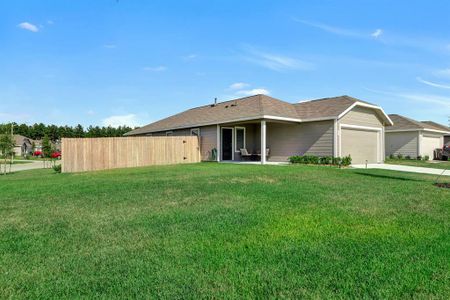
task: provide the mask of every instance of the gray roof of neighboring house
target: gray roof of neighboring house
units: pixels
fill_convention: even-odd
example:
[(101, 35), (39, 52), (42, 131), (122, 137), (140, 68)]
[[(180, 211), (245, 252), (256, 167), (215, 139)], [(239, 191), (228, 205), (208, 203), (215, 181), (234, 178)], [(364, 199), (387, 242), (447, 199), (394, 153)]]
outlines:
[(449, 136), (450, 134), (450, 128), (444, 125), (431, 121), (421, 121), (421, 123), (424, 123), (435, 127), (441, 130), (449, 132)]
[(388, 128), (386, 128), (386, 131), (409, 130), (427, 130), (427, 129), (431, 130), (448, 131), (448, 128), (446, 129), (441, 128), (435, 125), (434, 124), (438, 124), (430, 121), (420, 122), (404, 116), (396, 114), (389, 114), (389, 116), (394, 123), (394, 125)]
[(27, 143), (31, 145), (31, 139), (28, 138), (24, 136), (20, 135), (14, 135), (13, 138), (16, 146), (17, 145), (23, 145), (23, 143)]
[(294, 119), (305, 121), (309, 119), (326, 118), (335, 118), (345, 111), (356, 102), (367, 103), (358, 99), (347, 96), (334, 97), (302, 102), (293, 104), (265, 95), (256, 95), (251, 96), (213, 104), (193, 108), (161, 120), (126, 133), (125, 135), (136, 135), (154, 132), (185, 128), (189, 128), (214, 124), (219, 124), (241, 120), (258, 119), (266, 117), (274, 117)]

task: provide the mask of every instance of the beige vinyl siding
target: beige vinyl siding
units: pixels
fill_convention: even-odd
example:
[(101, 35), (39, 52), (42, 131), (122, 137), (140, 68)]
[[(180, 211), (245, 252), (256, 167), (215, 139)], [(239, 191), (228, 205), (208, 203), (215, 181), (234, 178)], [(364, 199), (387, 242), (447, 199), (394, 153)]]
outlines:
[(216, 148), (217, 150), (217, 126), (206, 126), (204, 127), (200, 127), (200, 142), (201, 160), (204, 161), (211, 161), (212, 159), (212, 149)]
[(329, 156), (333, 156), (333, 129), (334, 125), (333, 121), (322, 121), (320, 122), (311, 122), (299, 124), (267, 123), (267, 146), (270, 150), (270, 154), (269, 161), (286, 161), (289, 156), (298, 155), (306, 155)]
[(365, 107), (356, 106), (338, 121), (342, 124), (346, 124), (363, 126), (370, 127), (375, 127), (380, 128), (384, 126), (382, 122), (376, 113), (374, 109), (369, 108)]
[(385, 132), (385, 142), (386, 156), (395, 155), (395, 156), (400, 154), (404, 156), (409, 156), (415, 159), (418, 155), (418, 135), (419, 135), (418, 131), (413, 131), (409, 132)]

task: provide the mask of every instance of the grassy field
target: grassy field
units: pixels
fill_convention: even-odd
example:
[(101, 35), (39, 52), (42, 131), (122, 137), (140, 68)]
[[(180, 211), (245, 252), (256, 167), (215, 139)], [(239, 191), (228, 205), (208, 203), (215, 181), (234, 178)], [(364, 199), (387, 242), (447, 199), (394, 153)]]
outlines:
[(417, 160), (395, 159), (386, 159), (385, 163), (390, 164), (405, 165), (409, 166), (422, 167), (432, 168), (441, 169), (450, 169), (450, 161), (437, 161), (439, 162), (433, 161), (435, 162)]
[(267, 166), (205, 163), (201, 164), (143, 168), (79, 174), (55, 174), (50, 170), (33, 170), (0, 177), (0, 298), (221, 298), (450, 298), (450, 190), (432, 186), (432, 177), (381, 170), (359, 170), (314, 166)]

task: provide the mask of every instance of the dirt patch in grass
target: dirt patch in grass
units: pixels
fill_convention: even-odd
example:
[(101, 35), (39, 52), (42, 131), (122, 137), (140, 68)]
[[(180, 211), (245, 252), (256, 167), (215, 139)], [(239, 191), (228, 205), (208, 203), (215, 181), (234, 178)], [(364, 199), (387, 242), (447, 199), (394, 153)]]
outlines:
[(435, 183), (434, 185), (441, 188), (450, 188), (450, 183)]

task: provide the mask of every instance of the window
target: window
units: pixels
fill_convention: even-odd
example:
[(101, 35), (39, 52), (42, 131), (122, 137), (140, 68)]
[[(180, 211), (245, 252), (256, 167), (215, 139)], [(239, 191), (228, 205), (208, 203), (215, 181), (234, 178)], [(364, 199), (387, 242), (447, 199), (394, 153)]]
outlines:
[(245, 139), (245, 127), (236, 127), (235, 130), (235, 151), (239, 153), (240, 149), (246, 148)]
[(195, 128), (191, 129), (191, 136), (200, 136), (200, 129), (198, 128)]
[(172, 136), (173, 135), (173, 131), (167, 131), (166, 134), (166, 136)]

